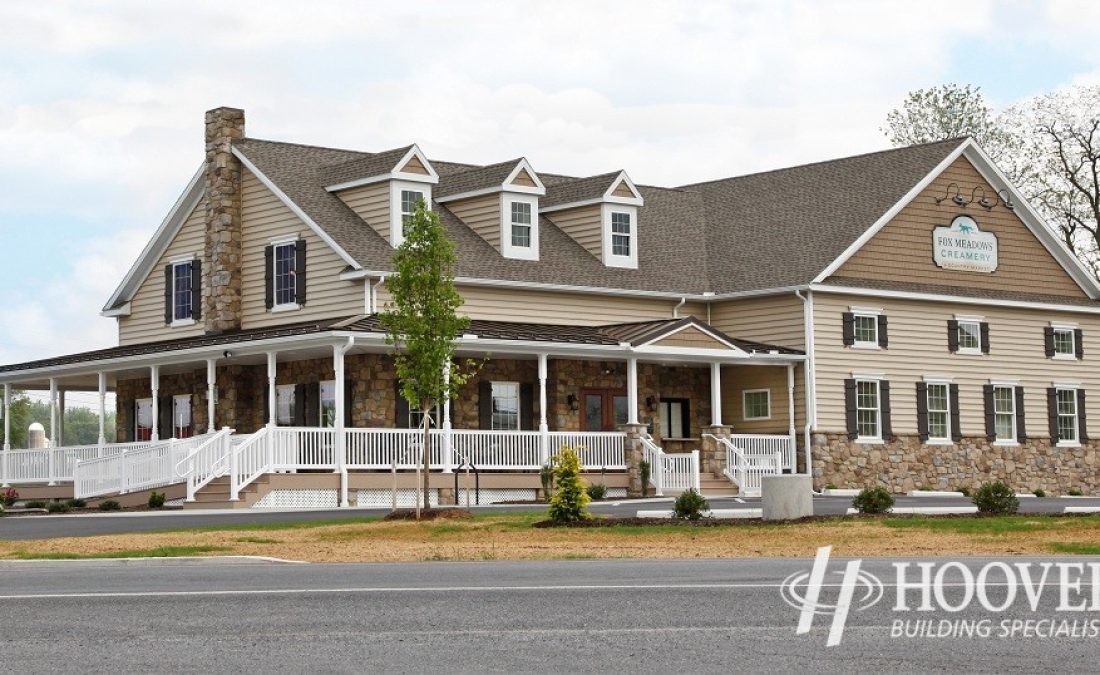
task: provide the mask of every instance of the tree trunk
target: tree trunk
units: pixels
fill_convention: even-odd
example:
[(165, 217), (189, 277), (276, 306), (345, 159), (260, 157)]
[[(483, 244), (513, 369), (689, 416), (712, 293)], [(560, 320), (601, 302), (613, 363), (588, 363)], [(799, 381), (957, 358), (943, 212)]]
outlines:
[(430, 508), (429, 487), (430, 451), (429, 445), (430, 435), (430, 429), (429, 406), (422, 404), (423, 445), (422, 448), (422, 460), (423, 470), (421, 478), (421, 487), (423, 499), (423, 508), (426, 510)]

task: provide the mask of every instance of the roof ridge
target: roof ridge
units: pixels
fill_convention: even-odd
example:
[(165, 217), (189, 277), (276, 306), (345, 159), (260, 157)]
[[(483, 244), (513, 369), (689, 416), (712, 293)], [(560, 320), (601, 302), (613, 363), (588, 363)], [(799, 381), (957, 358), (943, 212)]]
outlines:
[[(341, 148), (329, 146), (323, 146), (303, 143), (299, 143), (251, 137), (246, 137), (235, 142), (240, 142), (255, 141), (269, 144), (289, 146), (311, 149), (353, 153), (362, 155), (373, 156), (389, 150), (385, 150), (376, 152), (361, 150), (355, 150), (347, 148)], [(415, 144), (410, 144), (408, 147)]]
[(839, 162), (858, 159), (927, 147), (942, 144), (949, 144), (958, 145), (971, 137), (963, 136), (955, 138), (881, 150), (868, 152), (782, 167), (693, 183), (676, 186), (681, 189), (685, 189), (729, 181), (818, 166)]

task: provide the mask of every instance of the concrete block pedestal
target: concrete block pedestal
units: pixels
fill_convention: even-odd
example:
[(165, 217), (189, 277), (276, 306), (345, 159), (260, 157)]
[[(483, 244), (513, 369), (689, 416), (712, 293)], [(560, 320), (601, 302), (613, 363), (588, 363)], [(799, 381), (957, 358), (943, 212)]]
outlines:
[(812, 477), (805, 475), (777, 475), (762, 477), (762, 508), (764, 520), (788, 520), (801, 518), (813, 515), (812, 488)]

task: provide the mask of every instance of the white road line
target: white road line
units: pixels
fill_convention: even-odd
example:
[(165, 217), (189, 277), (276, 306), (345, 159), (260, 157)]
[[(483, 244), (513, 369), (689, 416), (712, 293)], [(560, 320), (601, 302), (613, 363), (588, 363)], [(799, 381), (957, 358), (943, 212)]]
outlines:
[(742, 504), (746, 503), (745, 500), (739, 497), (738, 497), (734, 500), (738, 503), (742, 503)]
[[(645, 584), (573, 585), (488, 586), (410, 587), (379, 587), (260, 589), (180, 591), (88, 592), (28, 594), (10, 594), (0, 595), (0, 600), (81, 599), (111, 599), (173, 597), (206, 597), (229, 596), (330, 594), (457, 593), (556, 591), (585, 591), (655, 590), (776, 589), (783, 587), (781, 583), (703, 583), (697, 584)], [(965, 583), (945, 582), (942, 587), (968, 587)], [(985, 587), (998, 587), (1014, 585), (1006, 582), (990, 583)], [(841, 588), (841, 583), (824, 583), (823, 588)], [(1091, 588), (1093, 584), (1083, 579), (1080, 584), (1082, 588)], [(896, 588), (897, 584), (883, 583), (883, 588)]]
[(1100, 513), (1100, 507), (1086, 506), (1068, 506), (1064, 508), (1063, 513), (1069, 514), (1073, 513), (1082, 514)]

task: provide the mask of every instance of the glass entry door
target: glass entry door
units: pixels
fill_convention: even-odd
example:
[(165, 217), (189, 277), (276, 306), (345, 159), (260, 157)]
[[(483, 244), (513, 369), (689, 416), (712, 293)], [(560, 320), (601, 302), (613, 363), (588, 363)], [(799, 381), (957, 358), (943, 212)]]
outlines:
[(583, 408), (583, 413), (581, 419), (583, 431), (617, 431), (620, 425), (625, 424), (628, 420), (628, 401), (625, 391), (604, 389), (582, 389), (581, 397)]

